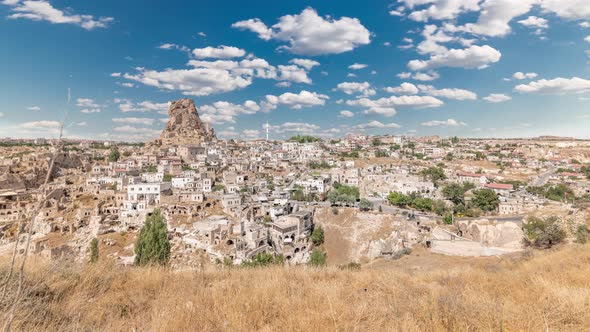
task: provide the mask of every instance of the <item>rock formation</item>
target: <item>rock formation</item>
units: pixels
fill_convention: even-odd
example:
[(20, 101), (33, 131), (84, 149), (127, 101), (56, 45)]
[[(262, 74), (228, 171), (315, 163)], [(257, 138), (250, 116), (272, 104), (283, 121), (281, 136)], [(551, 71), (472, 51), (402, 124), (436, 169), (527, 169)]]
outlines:
[(165, 128), (161, 134), (160, 138), (162, 145), (180, 145), (197, 144), (206, 141), (210, 141), (215, 139), (215, 134), (213, 129), (209, 125), (202, 122), (199, 116), (193, 100), (189, 99), (182, 99), (171, 102), (168, 112), (170, 118)]

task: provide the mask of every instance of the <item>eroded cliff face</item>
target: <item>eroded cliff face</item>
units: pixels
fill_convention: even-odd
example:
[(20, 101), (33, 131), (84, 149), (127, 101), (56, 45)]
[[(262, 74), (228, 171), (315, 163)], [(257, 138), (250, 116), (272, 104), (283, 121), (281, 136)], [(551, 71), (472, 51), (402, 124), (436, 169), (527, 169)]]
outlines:
[[(48, 152), (37, 155), (24, 156), (26, 157), (10, 167), (6, 166), (0, 167), (0, 190), (20, 190), (37, 188), (44, 183), (47, 175), (47, 171), (50, 166), (52, 156), (52, 152)], [(79, 171), (88, 171), (90, 166), (87, 160), (84, 160), (78, 153), (72, 152), (61, 152), (56, 154), (55, 158), (55, 162), (52, 173), (49, 179), (50, 181), (59, 176), (75, 173)]]
[(409, 222), (403, 217), (399, 217), (389, 214), (373, 212), (363, 212), (353, 208), (338, 208), (338, 214), (334, 214), (331, 208), (325, 207), (317, 209), (314, 218), (314, 222), (325, 230), (325, 240), (324, 247), (327, 253), (328, 263), (333, 265), (346, 264), (350, 262), (365, 263), (380, 257), (389, 257), (406, 248), (411, 248), (415, 245), (422, 242), (427, 235), (429, 227), (418, 227), (415, 222)]
[(173, 145), (194, 144), (215, 139), (215, 134), (213, 128), (203, 122), (200, 118), (196, 107), (193, 100), (189, 99), (182, 99), (175, 101), (171, 101), (168, 113), (170, 117), (165, 129), (161, 132), (160, 139), (163, 145)]

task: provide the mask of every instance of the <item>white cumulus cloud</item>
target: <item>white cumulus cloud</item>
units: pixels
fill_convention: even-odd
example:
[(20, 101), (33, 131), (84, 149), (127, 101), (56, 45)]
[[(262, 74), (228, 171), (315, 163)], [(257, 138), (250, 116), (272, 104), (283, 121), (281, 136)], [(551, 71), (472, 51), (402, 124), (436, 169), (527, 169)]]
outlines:
[(491, 64), (499, 61), (501, 57), (501, 53), (497, 50), (488, 45), (480, 46), (474, 45), (464, 49), (451, 49), (446, 52), (432, 55), (429, 60), (413, 60), (408, 63), (408, 67), (412, 70), (416, 71), (442, 67), (451, 67), (471, 69), (476, 68), (480, 69), (485, 68)]
[(222, 45), (217, 47), (210, 47), (210, 46), (203, 48), (199, 48), (193, 49), (192, 53), (195, 57), (200, 59), (205, 58), (226, 59), (238, 57), (242, 57), (246, 54), (245, 50), (235, 47)]
[(368, 67), (368, 65), (367, 64), (355, 63), (347, 67), (352, 70), (358, 70), (363, 69)]
[(375, 95), (377, 91), (373, 90), (368, 82), (344, 82), (338, 84), (336, 89), (341, 91), (349, 95), (358, 94), (365, 97)]
[(261, 39), (266, 40), (273, 39), (289, 43), (280, 47), (295, 54), (310, 55), (336, 54), (350, 51), (357, 47), (370, 44), (370, 33), (357, 18), (343, 17), (336, 19), (329, 17), (323, 18), (312, 8), (306, 8), (300, 14), (282, 16), (276, 24), (269, 28), (259, 18), (235, 22), (231, 27), (256, 32)]
[(485, 100), (492, 103), (498, 103), (508, 101), (512, 99), (510, 96), (503, 94), (493, 93), (483, 98)]
[(543, 29), (548, 28), (548, 22), (546, 19), (534, 16), (529, 16), (529, 17), (523, 20), (520, 20), (517, 22), (524, 26), (536, 28), (541, 28)]
[(375, 120), (368, 123), (356, 125), (352, 128), (364, 130), (365, 129), (374, 129), (393, 128), (401, 128), (400, 124), (394, 123), (384, 123)]
[(299, 94), (288, 92), (282, 94), (278, 96), (271, 95), (267, 95), (264, 103), (264, 107), (268, 109), (273, 109), (280, 105), (284, 105), (288, 106), (293, 109), (300, 109), (304, 107), (321, 106), (325, 105), (326, 100), (329, 99), (329, 96), (303, 90)]
[(340, 111), (340, 116), (345, 118), (349, 118), (354, 117), (354, 113), (350, 111), (346, 110), (342, 110), (344, 111)]
[(92, 15), (87, 15), (73, 14), (68, 11), (64, 11), (56, 8), (46, 0), (34, 0), (18, 1), (9, 0), (1, 3), (12, 6), (11, 11), (15, 13), (8, 16), (8, 18), (15, 19), (27, 19), (35, 21), (45, 21), (54, 24), (71, 24), (79, 26), (87, 30), (92, 30), (96, 28), (106, 28), (114, 19), (111, 17), (102, 17), (96, 18)]
[(516, 85), (515, 90), (521, 93), (557, 94), (579, 93), (590, 92), (590, 80), (583, 79), (578, 77), (564, 78), (559, 77), (554, 79), (549, 80), (543, 79), (526, 84)]
[(517, 72), (513, 74), (513, 78), (518, 80), (531, 79), (535, 78), (539, 75), (537, 73), (531, 72), (529, 73)]

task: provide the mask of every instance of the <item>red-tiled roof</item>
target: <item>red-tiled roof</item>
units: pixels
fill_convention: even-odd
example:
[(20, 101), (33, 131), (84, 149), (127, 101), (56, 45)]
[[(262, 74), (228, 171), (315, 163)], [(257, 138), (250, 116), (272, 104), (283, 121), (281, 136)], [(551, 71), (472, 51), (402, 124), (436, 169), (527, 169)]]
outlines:
[(502, 190), (512, 190), (514, 185), (510, 184), (491, 183), (485, 185), (486, 188)]

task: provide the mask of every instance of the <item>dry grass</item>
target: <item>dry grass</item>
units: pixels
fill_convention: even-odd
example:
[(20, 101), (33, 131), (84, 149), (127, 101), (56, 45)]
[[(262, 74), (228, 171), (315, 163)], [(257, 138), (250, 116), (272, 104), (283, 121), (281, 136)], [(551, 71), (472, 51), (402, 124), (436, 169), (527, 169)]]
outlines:
[(583, 331), (590, 327), (590, 245), (566, 247), (513, 259), (505, 259), (469, 265), (433, 267), (426, 271), (405, 269), (395, 265), (372, 268), (363, 267), (360, 271), (343, 271), (336, 268), (316, 269), (301, 267), (294, 268), (234, 269), (203, 272), (176, 272), (155, 268), (116, 268), (105, 263), (91, 266), (59, 265), (38, 265), (30, 271), (26, 293), (13, 330), (24, 331), (219, 331), (224, 330), (245, 331), (513, 331)]

